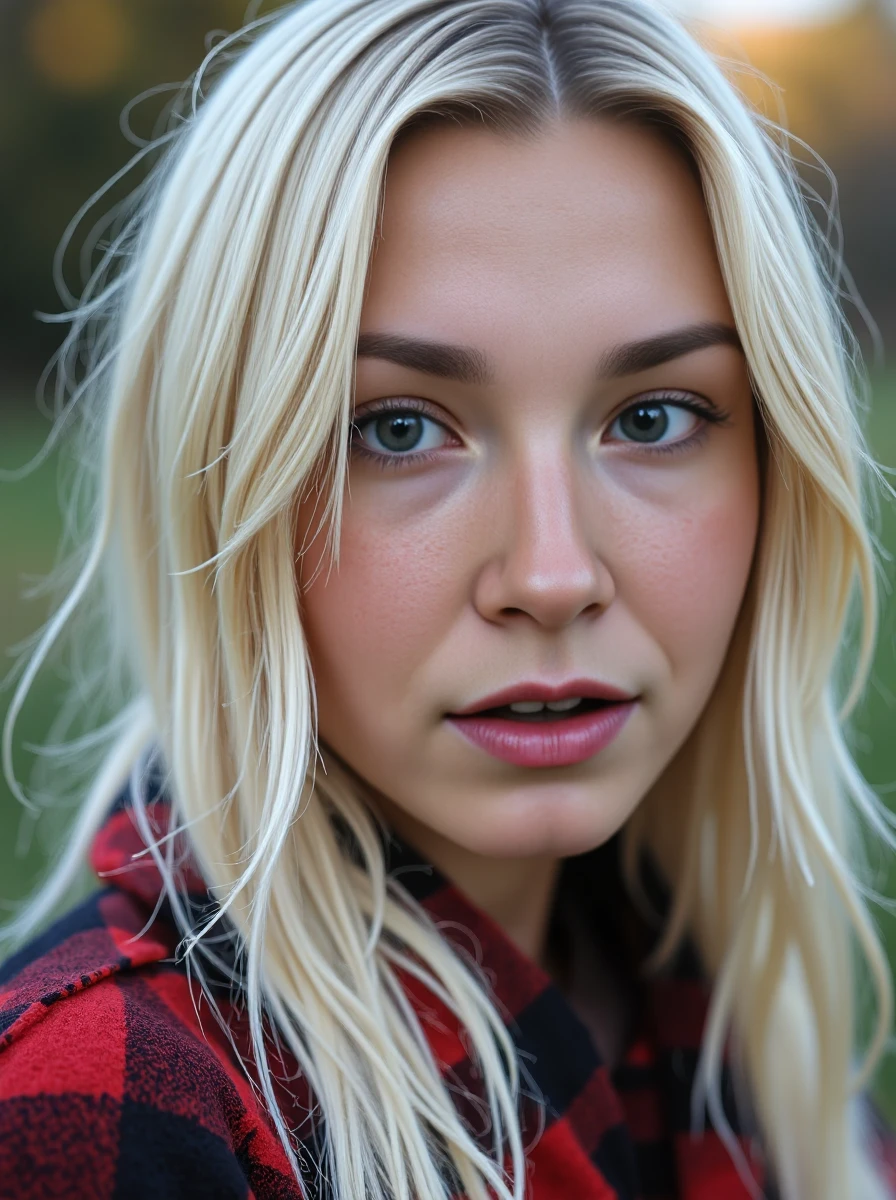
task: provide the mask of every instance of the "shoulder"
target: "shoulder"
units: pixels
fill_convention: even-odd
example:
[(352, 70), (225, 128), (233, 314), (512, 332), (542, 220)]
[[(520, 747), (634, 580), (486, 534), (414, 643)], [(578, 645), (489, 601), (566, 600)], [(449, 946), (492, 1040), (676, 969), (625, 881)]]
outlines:
[(300, 1193), (279, 1144), (259, 1110), (238, 1059), (207, 1007), (202, 1015), (197, 987), (173, 960), (177, 938), (174, 929), (148, 917), (130, 897), (110, 889), (91, 897), (0, 968), (0, 1179), (15, 1180), (15, 1195), (23, 1200), (67, 1194), (114, 1200), (118, 1197), (281, 1197), (295, 1200)]

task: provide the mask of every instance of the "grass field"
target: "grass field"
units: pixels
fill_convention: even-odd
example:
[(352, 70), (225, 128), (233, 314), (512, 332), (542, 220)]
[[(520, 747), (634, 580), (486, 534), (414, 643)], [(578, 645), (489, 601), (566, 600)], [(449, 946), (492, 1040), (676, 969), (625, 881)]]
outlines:
[[(51, 460), (22, 481), (11, 483), (0, 481), (0, 645), (7, 649), (35, 630), (47, 616), (46, 601), (23, 599), (21, 593), (27, 582), (45, 574), (53, 564), (60, 527), (55, 460)], [(856, 723), (858, 736), (856, 750), (859, 765), (868, 780), (889, 803), (896, 793), (896, 596), (886, 595), (878, 651), (871, 683)], [(12, 902), (25, 895), (46, 863), (47, 848), (58, 835), (58, 824), (35, 830), (11, 795), (4, 780), (0, 779), (0, 902)], [(23, 746), (43, 741), (60, 683), (51, 674), (39, 677), (17, 727), (15, 761), (17, 776), (27, 782), (32, 759)], [(873, 451), (883, 465), (896, 468), (896, 378), (878, 381), (869, 433)], [(8, 414), (2, 417), (3, 436), (0, 440), (0, 470), (18, 467), (30, 459), (46, 436), (47, 426), (35, 420), (17, 419)], [(879, 1070), (874, 1092), (891, 1120), (896, 1125), (896, 1055), (892, 1055)], [(896, 507), (887, 501), (882, 510), (881, 540), (896, 558)], [(890, 951), (891, 963), (896, 963), (896, 918), (877, 908), (875, 913)], [(887, 874), (886, 895), (896, 897), (896, 863), (883, 864)], [(5, 714), (10, 694), (9, 686), (0, 692), (0, 719)], [(896, 573), (891, 563), (887, 569), (890, 593)], [(0, 674), (5, 674), (14, 660), (9, 657)]]

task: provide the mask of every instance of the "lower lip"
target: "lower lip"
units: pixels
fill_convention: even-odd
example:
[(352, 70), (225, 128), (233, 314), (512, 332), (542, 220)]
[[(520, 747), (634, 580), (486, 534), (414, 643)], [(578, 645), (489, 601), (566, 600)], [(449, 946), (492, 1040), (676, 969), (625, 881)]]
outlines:
[(572, 765), (588, 760), (609, 744), (621, 730), (637, 705), (637, 700), (616, 703), (575, 716), (552, 721), (524, 722), (506, 718), (478, 716), (452, 716), (447, 719), (470, 742), (498, 759), (523, 767), (558, 767)]

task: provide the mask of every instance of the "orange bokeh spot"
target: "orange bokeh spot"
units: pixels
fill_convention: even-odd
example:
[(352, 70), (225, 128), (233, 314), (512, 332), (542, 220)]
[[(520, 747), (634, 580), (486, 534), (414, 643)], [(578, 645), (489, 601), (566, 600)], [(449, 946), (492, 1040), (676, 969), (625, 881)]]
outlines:
[(30, 20), (27, 29), (28, 50), (34, 66), (49, 83), (63, 90), (83, 92), (100, 89), (118, 77), (127, 62), (133, 43), (133, 32), (128, 20), (115, 0), (42, 0)]

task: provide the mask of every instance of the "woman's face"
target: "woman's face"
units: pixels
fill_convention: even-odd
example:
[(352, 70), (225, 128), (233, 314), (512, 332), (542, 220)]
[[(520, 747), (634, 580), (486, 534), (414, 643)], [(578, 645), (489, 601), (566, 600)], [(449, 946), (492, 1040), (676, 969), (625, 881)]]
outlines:
[[(302, 605), (317, 688), (320, 738), (369, 783), (394, 826), (442, 860), (459, 851), (492, 858), (564, 856), (595, 848), (623, 825), (691, 732), (719, 676), (748, 580), (758, 527), (759, 487), (751, 392), (698, 183), (677, 153), (650, 131), (607, 121), (560, 122), (528, 141), (452, 125), (413, 134), (393, 152), (361, 321), (352, 449), (338, 569), (320, 563), (320, 537), (300, 562)], [(558, 707), (457, 716), (501, 705), (508, 688), (529, 709), (553, 695)], [(593, 694), (603, 682), (634, 698), (630, 704), (603, 707)], [(301, 510), (302, 535), (312, 526), (312, 513)]]

